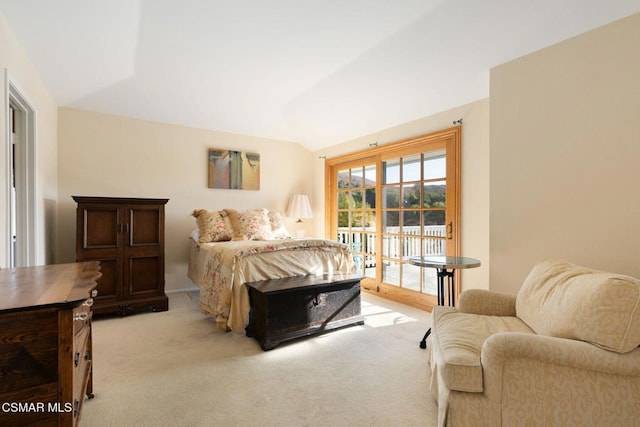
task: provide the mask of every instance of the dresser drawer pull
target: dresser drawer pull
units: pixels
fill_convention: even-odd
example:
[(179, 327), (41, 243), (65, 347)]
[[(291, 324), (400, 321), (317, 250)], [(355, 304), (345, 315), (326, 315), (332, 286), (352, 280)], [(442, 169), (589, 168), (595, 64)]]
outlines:
[(89, 317), (89, 314), (85, 312), (81, 312), (83, 313), (76, 313), (73, 318), (74, 320), (87, 321)]
[(93, 298), (91, 298), (87, 299), (84, 303), (84, 305), (90, 307), (94, 305), (94, 301)]
[(80, 356), (79, 352), (76, 352), (74, 355), (74, 366), (78, 368)]

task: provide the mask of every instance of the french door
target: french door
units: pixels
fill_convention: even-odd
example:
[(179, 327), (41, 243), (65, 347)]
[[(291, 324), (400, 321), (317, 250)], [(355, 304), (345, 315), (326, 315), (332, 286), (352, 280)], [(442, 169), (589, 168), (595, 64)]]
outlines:
[(443, 131), (328, 160), (326, 171), (327, 194), (326, 212), (328, 236), (348, 245), (352, 251), (356, 270), (364, 277), (362, 284), (364, 290), (394, 300), (427, 309), (436, 304), (436, 270), (410, 265), (406, 258), (418, 255), (459, 255), (460, 167), (460, 126)]

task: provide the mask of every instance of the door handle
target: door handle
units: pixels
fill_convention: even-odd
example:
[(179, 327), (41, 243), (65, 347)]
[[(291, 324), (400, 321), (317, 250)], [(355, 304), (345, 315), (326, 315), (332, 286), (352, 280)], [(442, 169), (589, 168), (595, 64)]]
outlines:
[(452, 239), (453, 227), (453, 223), (451, 222), (450, 221), (448, 225), (447, 223), (447, 239), (451, 240)]

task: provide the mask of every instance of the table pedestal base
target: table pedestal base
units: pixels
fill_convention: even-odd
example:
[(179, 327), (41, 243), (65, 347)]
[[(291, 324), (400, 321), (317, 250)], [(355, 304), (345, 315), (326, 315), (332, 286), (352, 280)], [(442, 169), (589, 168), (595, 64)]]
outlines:
[[(448, 271), (446, 268), (437, 268), (437, 293), (438, 305), (444, 305), (445, 295), (445, 277), (447, 280), (447, 293), (449, 306), (455, 306), (454, 272), (455, 270)], [(426, 349), (426, 341), (432, 331), (429, 327), (419, 345), (421, 349)]]
[[(422, 267), (437, 268), (437, 293), (438, 305), (444, 305), (445, 295), (445, 278), (447, 281), (447, 294), (448, 306), (455, 307), (455, 280), (454, 275), (455, 269), (466, 268), (474, 268), (480, 266), (480, 261), (476, 259), (453, 256), (417, 256), (408, 258), (408, 263)], [(429, 328), (420, 342), (420, 348), (426, 349), (426, 341), (431, 332), (431, 328)]]

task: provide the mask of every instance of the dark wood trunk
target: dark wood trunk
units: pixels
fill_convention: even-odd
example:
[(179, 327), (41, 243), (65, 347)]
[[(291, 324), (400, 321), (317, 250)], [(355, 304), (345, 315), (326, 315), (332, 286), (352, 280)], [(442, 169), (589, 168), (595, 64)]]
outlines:
[(270, 350), (282, 342), (346, 326), (365, 323), (361, 314), (360, 291), (361, 276), (350, 274), (334, 273), (317, 276), (313, 275), (292, 277), (247, 283), (251, 305), (249, 323), (245, 330), (247, 335), (256, 338), (264, 350)]

